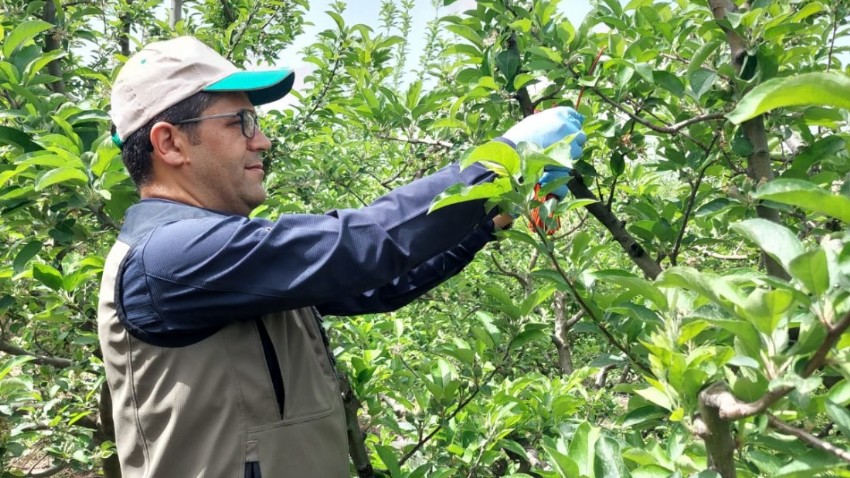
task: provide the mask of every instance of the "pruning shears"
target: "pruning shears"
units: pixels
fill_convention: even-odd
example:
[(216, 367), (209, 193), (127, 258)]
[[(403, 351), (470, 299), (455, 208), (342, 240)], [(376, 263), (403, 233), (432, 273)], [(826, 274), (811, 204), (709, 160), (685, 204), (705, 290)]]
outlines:
[[(554, 217), (554, 212), (559, 201), (558, 196), (553, 193), (548, 193), (543, 198), (540, 194), (541, 185), (537, 183), (534, 188), (535, 198), (542, 203), (546, 203), (552, 201), (548, 217), (551, 221), (547, 221), (540, 216), (539, 207), (531, 210), (531, 225), (543, 231), (548, 235), (553, 235), (560, 228), (561, 222), (559, 217)], [(598, 52), (588, 71), (588, 75), (591, 75), (595, 69), (605, 49), (604, 45)], [(575, 106), (577, 110), (581, 103), (585, 88), (583, 85), (579, 93)]]

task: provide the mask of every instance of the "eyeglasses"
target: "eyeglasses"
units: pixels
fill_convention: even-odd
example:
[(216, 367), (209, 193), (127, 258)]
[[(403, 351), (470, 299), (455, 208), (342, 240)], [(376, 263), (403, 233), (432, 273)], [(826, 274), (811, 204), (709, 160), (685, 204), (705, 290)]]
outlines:
[(175, 125), (179, 125), (189, 123), (198, 122), (209, 119), (226, 118), (238, 117), (240, 120), (242, 133), (246, 138), (250, 139), (254, 137), (257, 131), (258, 121), (256, 113), (251, 110), (243, 109), (238, 112), (232, 113), (227, 113), (187, 119), (172, 123)]

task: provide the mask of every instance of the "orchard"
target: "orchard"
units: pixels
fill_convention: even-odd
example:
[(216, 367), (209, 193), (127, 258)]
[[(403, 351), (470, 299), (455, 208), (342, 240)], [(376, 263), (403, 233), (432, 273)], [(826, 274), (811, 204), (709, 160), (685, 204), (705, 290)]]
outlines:
[[(321, 32), (301, 54), (312, 67), (290, 106), (263, 109), (260, 126), (274, 144), (264, 157), (269, 200), (251, 215), (273, 220), (281, 214), (363, 207), (386, 192), (448, 164), (482, 162), (499, 176), (492, 184), (451, 188), (433, 201), (432, 210), (479, 198), (517, 218), (465, 271), (396, 313), (325, 318), (346, 407), (352, 476), (420, 477), (721, 478), (850, 476), (850, 150), (850, 77), (847, 73), (850, 2), (819, 0), (595, 0), (584, 22), (575, 25), (562, 14), (571, 2), (552, 0), (478, 0), (469, 10), (443, 15), (454, 0), (433, 0), (423, 51), (412, 51), (412, 0), (382, 0), (378, 27), (350, 23), (346, 12), (360, 3), (336, 1), (326, 13), (334, 26)], [(149, 41), (193, 34), (240, 67), (286, 64), (277, 54), (304, 32), (309, 0), (76, 0), (0, 0), (0, 310), (0, 477), (119, 477), (109, 394), (97, 339), (97, 296), (106, 253), (118, 234), (125, 212), (139, 197), (110, 135), (109, 91), (127, 57)], [(523, 118), (556, 106), (572, 106), (585, 116), (586, 145), (580, 159), (570, 159), (570, 137), (544, 150), (523, 142), (515, 148), (493, 140)], [(534, 187), (546, 166), (569, 166), (568, 198), (556, 201)]]

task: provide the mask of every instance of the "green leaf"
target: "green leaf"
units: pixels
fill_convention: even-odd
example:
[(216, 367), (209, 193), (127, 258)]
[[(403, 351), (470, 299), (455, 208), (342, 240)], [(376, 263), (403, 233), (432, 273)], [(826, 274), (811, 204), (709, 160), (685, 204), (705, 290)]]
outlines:
[(72, 167), (61, 167), (46, 172), (37, 179), (35, 183), (35, 190), (40, 191), (52, 185), (70, 181), (86, 183), (88, 182), (88, 176), (82, 170)]
[(677, 76), (669, 72), (662, 70), (656, 70), (653, 74), (656, 83), (663, 88), (667, 90), (675, 96), (680, 97), (685, 94), (685, 87), (681, 79)]
[(480, 49), (483, 49), (483, 41), (478, 31), (466, 25), (454, 24), (449, 24), (444, 28), (464, 38)]
[(812, 72), (787, 77), (771, 79), (757, 86), (744, 97), (737, 105), (735, 109), (725, 116), (733, 123), (738, 124), (777, 108), (804, 105), (812, 105), (829, 106), (850, 109), (850, 77), (845, 74), (836, 72)]
[(20, 130), (5, 126), (0, 126), (0, 144), (7, 144), (19, 147), (21, 149), (26, 153), (42, 150), (43, 148), (32, 140), (30, 135), (21, 131)]
[(54, 291), (58, 291), (62, 290), (63, 280), (61, 273), (56, 269), (49, 265), (37, 263), (33, 264), (33, 277)]
[(757, 218), (742, 221), (731, 226), (734, 231), (748, 239), (769, 255), (782, 264), (785, 269), (789, 270), (791, 261), (803, 252), (802, 244), (792, 232), (783, 226), (764, 219)]
[(786, 464), (773, 475), (773, 478), (810, 478), (816, 476), (821, 476), (820, 473), (837, 468), (844, 468), (844, 464), (831, 454), (815, 449), (811, 449), (803, 455), (795, 456), (791, 462)]
[(520, 165), (520, 157), (516, 150), (507, 144), (497, 141), (491, 141), (483, 145), (473, 149), (466, 157), (461, 160), (460, 166), (463, 170), (475, 162), (479, 162), (492, 171), (501, 176), (514, 175), (519, 171)]
[(430, 207), (429, 213), (450, 205), (475, 200), (488, 199), (497, 197), (506, 192), (512, 190), (509, 178), (500, 178), (490, 183), (482, 183), (470, 187), (462, 184), (452, 186), (435, 198)]
[(832, 420), (839, 428), (841, 432), (846, 438), (850, 438), (850, 411), (845, 407), (837, 404), (828, 398), (825, 403), (826, 412)]
[(688, 67), (687, 74), (688, 78), (692, 77), (697, 70), (703, 69), (703, 65), (707, 58), (713, 53), (717, 52), (722, 42), (719, 40), (713, 40), (702, 45), (699, 50), (697, 50), (691, 59)]
[(3, 43), (3, 53), (5, 58), (10, 58), (13, 52), (26, 41), (31, 39), (40, 33), (46, 31), (54, 26), (50, 23), (39, 20), (26, 21), (18, 25), (6, 38)]
[(631, 478), (668, 478), (674, 475), (672, 470), (669, 470), (659, 465), (653, 465), (647, 465), (638, 467), (631, 471)]
[(806, 289), (814, 295), (819, 296), (829, 289), (830, 285), (830, 275), (826, 252), (821, 247), (804, 253), (792, 260), (789, 265), (789, 271), (792, 276), (803, 284)]
[(667, 310), (668, 304), (665, 296), (662, 292), (656, 285), (644, 279), (623, 273), (625, 271), (607, 270), (593, 273), (592, 275), (600, 280), (601, 282), (614, 284), (625, 288), (633, 292), (637, 295), (653, 302), (660, 310)]
[(596, 443), (596, 451), (594, 471), (595, 471), (594, 478), (626, 478), (630, 476), (622, 457), (619, 444), (616, 439), (606, 436), (602, 436)]
[(13, 270), (17, 273), (23, 271), (26, 265), (33, 257), (37, 255), (43, 245), (41, 241), (33, 240), (24, 246), (15, 257), (13, 264)]
[(401, 470), (398, 459), (395, 455), (396, 451), (393, 447), (384, 445), (376, 445), (375, 450), (390, 473), (391, 477), (395, 478), (402, 476)]
[(697, 99), (701, 98), (704, 94), (710, 90), (714, 83), (717, 77), (717, 73), (703, 68), (698, 68), (690, 77), (691, 88)]
[(551, 333), (546, 325), (542, 324), (525, 324), (522, 331), (516, 335), (510, 343), (510, 349), (513, 350), (521, 348), (527, 344), (533, 342), (544, 342), (551, 339)]
[(5, 377), (13, 370), (17, 367), (25, 363), (30, 361), (35, 360), (36, 357), (32, 356), (23, 355), (14, 357), (4, 362), (0, 362), (0, 381)]
[(496, 58), (496, 64), (499, 70), (505, 77), (510, 82), (516, 74), (519, 67), (520, 61), (518, 53), (513, 50), (506, 50), (499, 53)]
[(577, 464), (568, 456), (562, 453), (552, 446), (544, 442), (543, 447), (549, 458), (549, 462), (558, 474), (559, 478), (574, 478), (580, 476)]
[(641, 389), (636, 389), (635, 393), (642, 397), (646, 400), (668, 410), (672, 410), (673, 407), (669, 397), (663, 392), (652, 386)]
[(600, 435), (600, 429), (592, 426), (587, 422), (582, 422), (576, 430), (569, 444), (569, 457), (575, 462), (579, 469), (580, 474), (586, 476), (593, 476), (596, 443)]
[(840, 220), (846, 223), (850, 223), (850, 198), (843, 195), (833, 194), (808, 181), (796, 179), (783, 179), (779, 178), (767, 183), (756, 192), (751, 193), (752, 197), (797, 207), (812, 212), (823, 214)]
[(757, 330), (767, 335), (772, 334), (774, 330), (780, 322), (784, 315), (794, 304), (794, 297), (792, 293), (785, 289), (778, 289), (767, 291), (761, 289), (757, 289), (750, 293), (744, 306), (741, 311), (744, 316), (753, 323)]

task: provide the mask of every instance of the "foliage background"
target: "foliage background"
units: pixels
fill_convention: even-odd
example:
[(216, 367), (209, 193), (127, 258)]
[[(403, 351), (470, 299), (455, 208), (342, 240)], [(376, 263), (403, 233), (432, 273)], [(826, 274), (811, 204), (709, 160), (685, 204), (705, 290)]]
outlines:
[[(444, 195), (443, 204), (481, 196), (525, 218), (535, 206), (560, 216), (563, 227), (552, 237), (519, 223), (462, 274), (405, 309), (389, 314), (326, 321), (338, 361), (361, 405), (358, 418), (366, 454), (354, 454), (352, 473), (362, 476), (724, 476), (846, 476), (850, 427), (848, 372), (847, 223), (850, 219), (846, 122), (850, 94), (845, 65), (848, 5), (843, 1), (752, 2), (599, 0), (583, 23), (574, 25), (560, 14), (556, 0), (479, 0), (474, 9), (430, 22), (421, 58), (410, 58), (411, 0), (383, 0), (378, 27), (348, 24), (344, 2), (334, 2), (327, 14), (334, 22), (303, 53), (314, 66), (291, 109), (266, 112), (262, 127), (276, 142), (267, 159), (270, 200), (253, 214), (273, 219), (285, 211), (321, 212), (336, 207), (361, 207), (388, 190), (454, 161), (488, 160), (502, 175), (496, 185)], [(108, 137), (108, 90), (125, 57), (150, 40), (191, 32), (238, 64), (270, 62), (303, 31), (307, 1), (1, 1), (0, 6), (0, 229), (4, 238), (0, 279), (0, 476), (118, 476), (95, 331), (97, 286), (104, 256), (136, 194)], [(562, 144), (544, 152), (522, 145), (517, 154), (486, 142), (536, 110), (557, 104), (578, 106), (590, 139), (583, 158), (572, 162)], [(537, 202), (531, 189), (544, 164), (569, 163), (577, 173), (569, 183), (573, 198), (558, 204)], [(403, 65), (413, 65), (415, 82), (402, 82)], [(598, 68), (589, 68), (603, 48)]]

